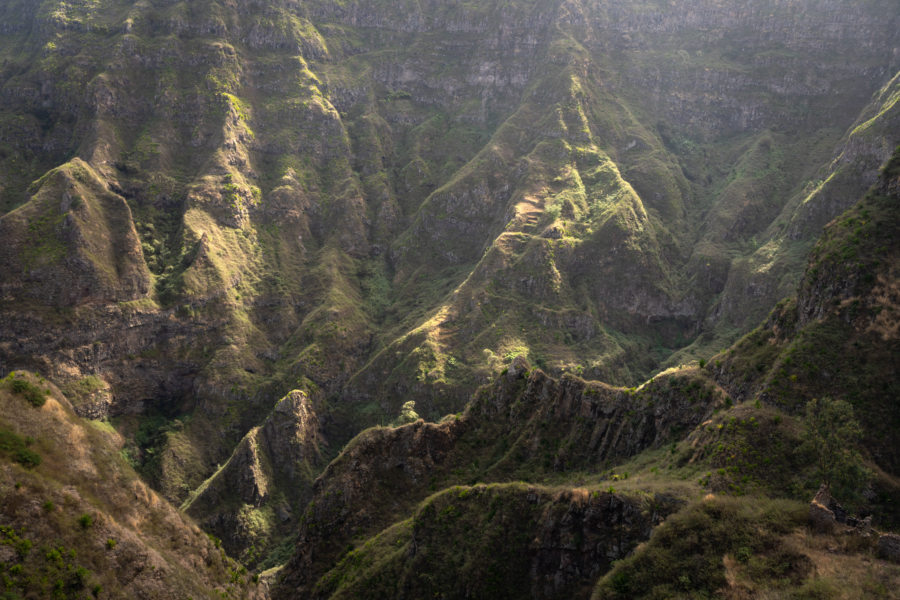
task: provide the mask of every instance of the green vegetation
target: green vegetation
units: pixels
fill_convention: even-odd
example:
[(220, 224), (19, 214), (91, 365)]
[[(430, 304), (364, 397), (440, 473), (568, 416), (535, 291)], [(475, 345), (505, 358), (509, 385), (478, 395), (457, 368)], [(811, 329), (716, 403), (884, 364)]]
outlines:
[[(5, 468), (44, 506), (45, 536), (79, 534), (103, 551), (96, 564), (130, 550), (131, 536), (105, 527), (128, 522), (117, 497), (85, 475), (80, 501), (57, 493), (70, 458), (82, 473), (118, 473), (110, 488), (158, 507), (128, 467), (130, 462), (168, 502), (192, 502), (244, 439), (253, 487), (243, 499), (232, 485), (222, 486), (219, 547), (271, 568), (284, 561), (315, 476), (350, 437), (366, 429), (331, 465), (337, 472), (372, 444), (426, 440), (415, 457), (394, 456), (367, 494), (378, 497), (359, 512), (347, 489), (322, 478), (323, 498), (304, 512), (306, 528), (364, 516), (365, 531), (346, 526), (322, 554), (342, 563), (332, 589), (397, 592), (387, 577), (424, 594), (529, 595), (524, 556), (529, 528), (501, 520), (544, 518), (517, 490), (446, 490), (462, 483), (525, 481), (574, 495), (577, 487), (644, 493), (775, 495), (803, 499), (816, 475), (838, 486), (850, 479), (839, 465), (860, 460), (824, 443), (854, 433), (809, 421), (806, 453), (790, 451), (801, 438), (799, 417), (810, 398), (836, 397), (845, 416), (852, 407), (864, 433), (860, 454), (886, 470), (873, 492), (889, 498), (900, 457), (895, 440), (900, 416), (885, 400), (900, 396), (896, 375), (895, 261), (896, 201), (883, 189), (834, 223), (813, 256), (799, 297), (777, 306), (768, 322), (754, 330), (777, 300), (793, 293), (818, 231), (860, 192), (895, 136), (899, 80), (882, 81), (896, 37), (883, 0), (861, 3), (845, 21), (805, 0), (748, 11), (675, 9), (658, 0), (623, 3), (553, 2), (357, 3), (347, 1), (293, 3), (153, 2), (16, 2), (0, 6), (5, 103), (0, 108), (0, 237), (9, 250), (1, 266), (3, 320), (0, 348), (11, 364), (46, 364), (76, 411), (94, 415), (113, 400), (123, 455), (104, 441), (116, 432), (80, 426), (51, 438), (37, 424), (70, 406), (61, 400), (40, 411), (12, 404), (1, 438)], [(282, 464), (252, 444), (275, 399), (299, 384), (316, 397), (305, 417), (327, 432), (329, 445)], [(777, 581), (777, 567), (754, 559), (769, 554), (740, 537), (767, 515), (723, 507), (743, 546), (719, 545), (745, 573)], [(712, 556), (703, 556), (696, 585), (688, 566), (658, 594), (717, 593), (721, 580)], [(48, 393), (34, 379), (14, 377), (3, 383), (2, 399), (42, 406)], [(249, 578), (238, 567), (213, 562), (232, 594)], [(783, 578), (814, 596), (832, 584), (787, 571)], [(526, 377), (507, 378), (520, 356), (538, 367)], [(438, 545), (447, 538), (466, 549), (462, 560)], [(486, 529), (485, 547), (457, 534)], [(606, 566), (572, 588), (583, 594)], [(585, 547), (575, 534), (553, 547)], [(63, 441), (85, 451), (62, 458)], [(118, 592), (115, 582), (103, 579), (103, 595)], [(163, 518), (142, 525), (151, 537)], [(471, 393), (500, 375), (499, 386)]]
[(51, 598), (55, 600), (83, 599), (94, 577), (90, 570), (78, 562), (76, 550), (60, 544), (45, 546), (33, 550), (34, 544), (30, 538), (26, 537), (26, 533), (7, 526), (0, 526), (0, 546), (8, 546), (16, 550), (16, 560), (0, 563), (0, 575), (2, 579), (4, 598), (17, 598), (32, 597)]
[[(625, 510), (636, 523), (648, 518), (630, 504), (635, 499), (611, 497), (603, 493), (569, 492), (516, 483), (512, 484), (466, 487), (451, 487), (429, 498), (416, 507), (412, 518), (390, 526), (358, 547), (349, 546), (334, 568), (318, 581), (314, 592), (333, 598), (393, 598), (402, 590), (417, 597), (448, 597), (517, 598), (528, 597), (533, 583), (521, 574), (528, 572), (534, 552), (540, 552), (540, 526), (565, 517), (571, 520), (570, 527), (559, 534), (576, 545), (586, 553), (572, 552), (571, 559), (577, 566), (589, 553), (588, 548), (601, 548), (606, 552), (623, 556), (636, 543), (629, 530), (621, 528), (614, 543), (612, 530), (593, 530), (585, 522), (587, 513), (614, 520), (617, 511)], [(577, 589), (581, 581), (566, 577), (555, 582), (560, 597)]]
[(5, 386), (14, 393), (20, 395), (34, 407), (40, 407), (44, 405), (46, 401), (46, 397), (49, 393), (49, 390), (40, 387), (22, 376), (11, 371), (3, 381)]
[(93, 518), (89, 513), (84, 513), (78, 517), (78, 523), (82, 529), (88, 529), (93, 526), (94, 522)]
[(395, 426), (399, 426), (415, 422), (420, 418), (415, 409), (415, 401), (409, 401), (404, 404), (398, 417), (393, 423)]
[(34, 438), (20, 436), (6, 428), (0, 427), (0, 454), (13, 461), (20, 464), (26, 468), (34, 468), (40, 465), (42, 461), (42, 456), (30, 448), (35, 442)]
[(783, 588), (798, 585), (813, 574), (811, 560), (790, 546), (784, 536), (805, 525), (808, 507), (802, 503), (756, 498), (724, 498), (703, 499), (672, 516), (654, 532), (649, 541), (632, 556), (621, 561), (601, 579), (592, 596), (594, 600), (622, 598), (635, 599), (691, 598), (712, 597), (729, 586), (729, 577), (750, 582), (754, 589)]
[(857, 449), (858, 444), (862, 437), (862, 429), (854, 417), (852, 405), (844, 401), (827, 398), (810, 400), (806, 407), (802, 449), (815, 457), (816, 475), (831, 491), (833, 495), (843, 500), (851, 500), (859, 494), (867, 474), (862, 464), (862, 459)]
[(90, 399), (94, 394), (106, 388), (105, 382), (99, 377), (95, 375), (88, 375), (68, 385), (63, 387), (63, 389), (69, 399), (78, 405)]
[[(102, 597), (133, 597), (136, 589), (166, 590), (197, 598), (218, 587), (217, 597), (236, 599), (247, 596), (248, 581), (233, 582), (231, 572), (241, 569), (217, 550), (192, 523), (153, 493), (118, 454), (119, 434), (107, 427), (98, 427), (76, 416), (62, 397), (51, 409), (35, 410), (22, 405), (21, 397), (5, 385), (0, 386), (0, 475), (0, 520), (8, 524), (0, 528), (0, 546), (0, 598), (70, 598), (82, 600), (98, 593)], [(41, 377), (21, 371), (19, 378), (42, 383)], [(209, 560), (192, 564), (191, 560), (203, 552)], [(123, 577), (122, 563), (136, 566)]]

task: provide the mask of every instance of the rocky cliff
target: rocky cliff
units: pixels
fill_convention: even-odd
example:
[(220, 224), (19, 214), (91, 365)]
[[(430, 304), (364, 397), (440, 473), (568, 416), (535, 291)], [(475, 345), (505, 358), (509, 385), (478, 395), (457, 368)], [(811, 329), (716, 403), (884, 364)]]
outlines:
[(301, 513), (309, 499), (308, 491), (315, 474), (324, 464), (323, 449), (326, 445), (312, 401), (304, 391), (294, 390), (279, 401), (262, 426), (252, 429), (239, 444), (227, 462), (189, 497), (181, 509), (199, 521), (204, 528), (222, 539), (225, 550), (252, 568), (278, 544), (293, 537), (289, 532), (297, 527), (297, 515)]
[[(860, 197), (897, 141), (898, 14), (890, 0), (755, 0), (740, 6), (697, 0), (673, 8), (662, 1), (591, 3), (575, 0), (524, 0), (516, 2), (411, 2), (252, 0), (46, 2), (6, 2), (0, 16), (0, 234), (0, 371), (30, 367), (62, 386), (80, 415), (112, 419), (139, 471), (171, 502), (220, 498), (230, 507), (215, 517), (231, 524), (245, 503), (256, 518), (282, 505), (260, 489), (288, 490), (285, 505), (298, 508), (312, 477), (267, 467), (267, 422), (279, 398), (296, 388), (324, 400), (302, 427), (304, 440), (328, 439), (335, 450), (365, 427), (392, 421), (408, 400), (430, 421), (462, 410), (472, 393), (521, 355), (554, 377), (568, 374), (635, 386), (663, 367), (718, 353), (753, 327), (800, 281), (804, 257), (823, 226)], [(532, 457), (548, 451), (551, 465), (590, 464), (595, 451), (617, 459), (658, 443), (674, 425), (691, 426), (678, 399), (672, 418), (621, 396), (642, 420), (625, 429), (636, 441), (603, 429), (571, 432), (571, 446), (550, 451), (509, 443)], [(735, 398), (753, 397), (763, 382), (735, 384), (739, 370), (716, 376)], [(605, 406), (573, 403), (553, 409), (601, 420)], [(303, 442), (301, 454), (315, 472), (331, 456)], [(624, 391), (598, 391), (613, 407)], [(609, 423), (624, 421), (616, 408)]]
[[(724, 402), (724, 395), (700, 375), (690, 370), (654, 379), (637, 391), (618, 389), (573, 378), (556, 381), (518, 359), (494, 385), (482, 389), (472, 400), (464, 414), (445, 418), (440, 424), (418, 422), (397, 428), (378, 428), (363, 432), (332, 461), (313, 485), (313, 496), (300, 523), (297, 553), (287, 567), (281, 597), (302, 596), (325, 584), (326, 573), (346, 550), (346, 543), (374, 535), (408, 513), (431, 492), (454, 484), (519, 480), (540, 481), (566, 474), (602, 469), (647, 450), (677, 440), (679, 435), (696, 427)], [(609, 566), (596, 557), (572, 569), (583, 577), (592, 577)], [(570, 590), (573, 581), (564, 576), (565, 584), (547, 592), (549, 598)], [(539, 568), (532, 576), (553, 579), (552, 573)], [(588, 491), (570, 492), (588, 498)], [(544, 584), (534, 581), (536, 591)]]
[[(750, 492), (782, 496), (815, 489), (817, 482), (809, 478), (816, 458), (798, 450), (797, 412), (808, 400), (822, 394), (852, 402), (866, 433), (863, 443), (870, 465), (880, 471), (868, 486), (866, 505), (882, 523), (896, 524), (895, 446), (888, 432), (896, 424), (897, 410), (889, 400), (897, 378), (892, 365), (897, 355), (894, 294), (886, 289), (895, 279), (898, 183), (896, 151), (867, 196), (830, 225), (812, 253), (797, 298), (780, 304), (764, 325), (701, 368), (687, 368), (661, 374), (636, 389), (619, 389), (569, 376), (555, 381), (518, 358), (495, 383), (474, 395), (465, 412), (434, 423), (417, 422), (397, 428), (378, 428), (361, 433), (323, 472), (313, 486), (314, 494), (302, 520), (295, 553), (279, 575), (274, 597), (349, 597), (364, 590), (373, 597), (415, 596), (424, 590), (461, 598), (473, 594), (543, 597), (588, 597), (595, 582), (594, 597), (620, 597), (666, 583), (653, 574), (656, 551), (646, 551), (607, 576), (609, 549), (603, 542), (589, 544), (592, 554), (578, 554), (586, 532), (570, 505), (563, 520), (526, 513), (495, 523), (498, 507), (518, 506), (504, 487), (482, 482), (557, 482), (568, 489), (558, 498), (598, 498), (606, 482), (626, 482), (630, 468), (642, 471), (634, 488), (645, 494), (659, 486), (659, 470), (681, 473), (674, 478), (697, 478), (697, 488), (740, 495)], [(785, 515), (786, 523), (753, 526), (762, 516), (737, 504), (693, 506), (653, 540), (658, 544), (676, 544), (670, 530), (683, 528), (692, 561), (706, 560), (707, 549), (689, 540), (717, 529), (702, 514), (727, 515), (736, 530), (711, 534), (714, 547), (770, 554), (758, 564), (757, 578), (789, 554), (799, 582), (810, 576), (809, 562), (817, 560), (812, 550), (799, 551), (782, 537), (800, 524), (795, 514)], [(726, 553), (724, 574), (720, 565), (677, 584), (684, 586), (722, 586), (733, 559)], [(576, 531), (548, 563), (539, 559), (547, 536), (560, 539), (559, 523)], [(750, 542), (745, 527), (757, 527), (768, 542)], [(453, 544), (452, 557), (434, 548), (434, 530), (440, 531), (438, 546)], [(469, 514), (466, 498), (492, 499)], [(535, 505), (542, 504), (537, 488), (527, 490)], [(678, 490), (670, 476), (663, 485)], [(474, 568), (471, 580), (458, 577)], [(587, 489), (571, 489), (573, 481)]]
[(895, 397), (900, 386), (895, 365), (899, 350), (897, 332), (898, 306), (896, 288), (898, 256), (897, 227), (898, 188), (897, 151), (882, 170), (880, 180), (865, 198), (830, 224), (812, 252), (796, 298), (780, 304), (765, 323), (715, 361), (714, 372), (723, 385), (738, 398), (758, 396), (766, 401), (791, 411), (797, 411), (810, 398), (822, 396), (837, 396), (852, 402), (867, 431), (865, 444), (882, 468), (896, 474), (899, 464), (892, 432), (900, 417), (896, 407), (886, 399)]

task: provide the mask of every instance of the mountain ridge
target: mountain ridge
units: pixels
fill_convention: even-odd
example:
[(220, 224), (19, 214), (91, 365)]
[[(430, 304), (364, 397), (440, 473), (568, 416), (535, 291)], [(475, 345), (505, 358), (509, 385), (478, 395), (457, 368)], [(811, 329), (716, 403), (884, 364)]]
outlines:
[[(819, 231), (863, 196), (898, 143), (898, 16), (890, 0), (864, 2), (755, 0), (739, 8), (711, 0), (693, 0), (674, 10), (662, 1), (595, 4), (575, 0), (477, 3), (322, 1), (78, 2), (47, 0), (0, 6), (0, 233), (7, 242), (0, 251), (0, 370), (30, 369), (58, 384), (80, 416), (112, 420), (137, 471), (175, 506), (207, 494), (226, 499), (215, 518), (230, 524), (243, 509), (244, 522), (272, 532), (274, 519), (301, 513), (316, 474), (361, 430), (392, 422), (410, 400), (430, 422), (463, 410), (478, 387), (493, 381), (520, 356), (553, 378), (582, 377), (625, 387), (672, 376), (665, 369), (698, 360), (736, 402), (755, 397), (794, 414), (815, 384), (783, 403), (791, 378), (810, 383), (781, 352), (800, 343), (762, 329), (749, 334), (783, 298), (794, 294)], [(287, 393), (310, 400), (293, 448), (302, 448), (303, 481), (271, 468), (262, 443)], [(221, 479), (245, 477), (248, 464), (280, 501), (226, 498)], [(849, 334), (831, 328), (785, 328), (795, 307), (782, 304), (769, 321), (814, 345)], [(860, 416), (880, 440), (869, 448), (891, 473), (896, 458), (876, 419), (882, 408)], [(249, 533), (239, 543), (222, 535), (229, 552), (253, 563), (268, 534)], [(852, 338), (884, 359), (893, 347), (866, 334)], [(778, 339), (757, 356), (746, 341)], [(882, 308), (883, 333), (890, 338), (889, 308)], [(856, 394), (861, 407), (877, 406), (866, 394)], [(891, 271), (880, 287), (891, 298)]]

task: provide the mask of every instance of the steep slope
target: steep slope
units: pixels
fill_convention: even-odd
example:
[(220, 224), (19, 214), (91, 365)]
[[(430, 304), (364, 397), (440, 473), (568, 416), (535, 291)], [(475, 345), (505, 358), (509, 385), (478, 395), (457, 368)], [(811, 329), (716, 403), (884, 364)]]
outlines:
[(287, 566), (282, 597), (297, 593), (301, 597), (323, 583), (322, 576), (345, 551), (348, 543), (368, 538), (406, 514), (433, 491), (450, 485), (520, 480), (539, 482), (574, 477), (574, 473), (601, 470), (649, 448), (657, 448), (704, 421), (724, 399), (721, 393), (691, 370), (654, 379), (637, 391), (612, 388), (571, 377), (556, 382), (537, 369), (533, 373), (520, 358), (493, 386), (483, 388), (461, 416), (450, 416), (438, 424), (418, 422), (398, 428), (379, 428), (363, 432), (328, 466), (313, 487), (313, 497), (301, 521), (297, 554)]
[(19, 280), (6, 280), (2, 292), (5, 298), (27, 303), (36, 301), (58, 307), (66, 307), (93, 300), (103, 302), (125, 302), (141, 298), (150, 290), (150, 274), (144, 262), (130, 211), (123, 199), (106, 190), (104, 184), (85, 162), (76, 160), (52, 171), (33, 185), (37, 190), (27, 204), (4, 217), (0, 232), (8, 243), (4, 248), (4, 263), (24, 273), (25, 277)]
[(900, 351), (897, 328), (898, 314), (897, 280), (900, 255), (898, 209), (900, 202), (900, 152), (896, 151), (882, 171), (880, 183), (859, 203), (830, 224), (814, 249), (796, 298), (778, 305), (767, 322), (714, 361), (713, 369), (717, 378), (736, 398), (756, 397), (795, 413), (812, 397), (835, 396), (851, 402), (866, 430), (865, 444), (881, 467), (896, 475), (900, 464), (894, 430), (900, 422), (900, 409), (891, 401), (900, 391), (896, 361)]
[(181, 509), (197, 520), (208, 531), (222, 539), (225, 550), (240, 559), (247, 567), (255, 567), (258, 561), (269, 554), (272, 548), (293, 537), (290, 532), (297, 526), (295, 516), (301, 514), (310, 497), (308, 493), (315, 475), (323, 466), (322, 450), (326, 443), (321, 436), (317, 414), (311, 400), (304, 392), (295, 390), (280, 400), (262, 425), (249, 431), (225, 464), (186, 500)]
[[(890, 157), (898, 140), (900, 109), (897, 102), (900, 92), (900, 79), (895, 75), (873, 98), (857, 120), (844, 135), (830, 162), (818, 170), (800, 190), (793, 194), (772, 223), (755, 241), (759, 247), (748, 256), (735, 259), (720, 297), (708, 313), (707, 322), (710, 333), (723, 333), (731, 327), (731, 334), (762, 319), (773, 303), (792, 294), (800, 281), (802, 267), (812, 246), (821, 234), (822, 227), (849, 208), (861, 191), (876, 183), (879, 170)], [(674, 354), (668, 361), (674, 364), (692, 353), (688, 351)], [(708, 333), (699, 337), (696, 345), (709, 347)]]
[[(79, 414), (112, 418), (140, 472), (169, 500), (181, 504), (233, 456), (242, 462), (280, 398), (295, 388), (323, 401), (312, 439), (327, 438), (334, 450), (364, 427), (391, 421), (407, 400), (431, 420), (461, 409), (473, 391), (521, 354), (555, 376), (567, 372), (634, 386), (670, 361), (714, 353), (754, 325), (794, 283), (817, 229), (861, 193), (897, 138), (898, 17), (891, 1), (755, 0), (742, 7), (692, 0), (675, 10), (662, 0), (601, 4), (570, 0), (502, 2), (410, 2), (255, 0), (44, 2), (6, 2), (0, 9), (0, 231), (8, 242), (0, 253), (0, 370), (31, 367), (65, 388)], [(297, 490), (285, 501), (298, 507), (310, 488), (273, 470), (272, 487)], [(243, 507), (237, 493), (224, 504)]]
[(12, 598), (84, 598), (89, 594), (101, 598), (256, 598), (262, 595), (241, 566), (231, 561), (205, 533), (145, 485), (120, 455), (121, 437), (105, 423), (84, 421), (76, 416), (67, 400), (45, 380), (19, 371), (0, 382), (0, 477), (3, 499), (0, 503), (0, 566), (5, 594)]
[[(418, 597), (567, 598), (584, 585), (584, 581), (607, 569), (609, 564), (627, 555), (638, 542), (646, 538), (654, 525), (674, 508), (672, 503), (660, 498), (632, 498), (583, 490), (558, 491), (519, 483), (450, 488), (429, 498), (418, 507), (413, 518), (390, 528), (359, 549), (350, 550), (338, 565), (317, 585), (312, 597), (351, 598), (359, 597), (376, 598)], [(480, 531), (479, 537), (458, 534), (470, 531)]]
[[(493, 506), (520, 506), (501, 486), (484, 486), (483, 482), (524, 481), (565, 486), (563, 497), (597, 497), (608, 482), (626, 482), (630, 468), (637, 471), (625, 485), (633, 493), (659, 495), (660, 488), (688, 500), (711, 491), (808, 498), (819, 483), (811, 477), (816, 457), (797, 451), (801, 427), (796, 418), (808, 399), (823, 394), (852, 402), (865, 432), (863, 446), (874, 472), (863, 506), (883, 526), (896, 526), (896, 443), (889, 433), (895, 426), (897, 302), (890, 288), (896, 281), (900, 148), (883, 169), (878, 186), (830, 226), (813, 251), (797, 298), (776, 307), (767, 323), (702, 368), (681, 369), (657, 377), (636, 389), (616, 389), (570, 376), (556, 381), (518, 359), (493, 386), (482, 388), (463, 413), (434, 424), (421, 421), (400, 427), (367, 430), (350, 443), (313, 484), (314, 495), (302, 520), (295, 555), (283, 569), (274, 592), (275, 598), (346, 597), (365, 588), (376, 598), (439, 590), (449, 597), (465, 597), (477, 589), (463, 584), (458, 574), (477, 568), (472, 585), (499, 584), (491, 593), (538, 597), (587, 597), (596, 582), (595, 597), (628, 597), (630, 592), (653, 595), (654, 586), (673, 585), (673, 578), (645, 571), (668, 567), (681, 559), (660, 553), (676, 532), (691, 529), (691, 536), (709, 536), (709, 544), (687, 540), (682, 545), (703, 571), (677, 578), (681, 590), (760, 589), (769, 586), (815, 587), (817, 574), (810, 566), (823, 561), (818, 543), (799, 541), (802, 505), (708, 501), (691, 507), (632, 560), (603, 578), (610, 566), (599, 556), (579, 556), (579, 543), (564, 545), (571, 571), (533, 561), (542, 527), (553, 521), (518, 512), (495, 531)], [(873, 550), (869, 531), (856, 548), (842, 550), (857, 571)], [(471, 496), (495, 499), (472, 512), (460, 507)], [(878, 587), (897, 575), (885, 564), (879, 563)], [(498, 548), (518, 548), (519, 561), (509, 561)], [(450, 544), (456, 553), (452, 561), (433, 545)], [(748, 572), (739, 565), (753, 555), (760, 556)], [(816, 371), (801, 375), (793, 365)], [(735, 527), (726, 531), (716, 519)], [(434, 504), (442, 511), (425, 513)]]
[(674, 516), (655, 531), (651, 539), (627, 559), (618, 563), (600, 582), (590, 597), (594, 600), (705, 596), (732, 598), (751, 597), (793, 598), (800, 597), (856, 598), (870, 600), (889, 597), (900, 579), (900, 567), (874, 555), (869, 539), (850, 528), (831, 534), (810, 535), (807, 525), (809, 508), (804, 504), (780, 500), (718, 498), (710, 496)]

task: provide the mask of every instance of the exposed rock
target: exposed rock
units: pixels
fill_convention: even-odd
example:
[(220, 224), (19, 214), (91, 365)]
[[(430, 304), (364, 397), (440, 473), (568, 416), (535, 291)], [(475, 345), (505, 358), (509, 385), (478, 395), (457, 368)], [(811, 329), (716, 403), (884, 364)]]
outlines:
[[(498, 595), (544, 599), (577, 596), (614, 562), (628, 555), (637, 544), (649, 537), (652, 528), (681, 504), (661, 496), (652, 499), (653, 509), (635, 497), (575, 489), (555, 490), (518, 483), (453, 487), (430, 497), (417, 508), (414, 519), (385, 530), (353, 554), (360, 558), (358, 565), (338, 564), (306, 593), (280, 585), (273, 590), (274, 598), (308, 597), (312, 598), (377, 596), (394, 597), (401, 592), (410, 597), (430, 597), (437, 593), (450, 597), (493, 597)], [(384, 572), (396, 573), (395, 577), (384, 578)], [(372, 555), (381, 557), (379, 561), (370, 561)]]
[(76, 159), (47, 175), (29, 202), (15, 211), (0, 218), (0, 234), (6, 242), (0, 250), (0, 297), (34, 302), (59, 308), (76, 306), (91, 301), (106, 303), (130, 301), (145, 296), (150, 289), (150, 274), (145, 264), (130, 210), (124, 199), (107, 191), (95, 171), (86, 162)]
[[(436, 487), (465, 482), (464, 473), (480, 481), (506, 481), (518, 468), (523, 476), (534, 477), (537, 473), (593, 468), (666, 443), (674, 431), (689, 430), (704, 420), (721, 399), (718, 393), (694, 384), (691, 371), (659, 378), (634, 393), (570, 377), (554, 380), (519, 357), (493, 385), (480, 389), (462, 416), (451, 416), (436, 424), (420, 421), (397, 428), (376, 428), (364, 431), (347, 445), (339, 457), (329, 464), (313, 485), (313, 496), (302, 519), (295, 554), (286, 568), (280, 598), (309, 592), (350, 540), (375, 534), (427, 496)], [(586, 544), (578, 558), (549, 544), (537, 554), (542, 573), (556, 560), (555, 574), (535, 584), (539, 589), (570, 585), (572, 581), (600, 567), (578, 566), (579, 561), (601, 560), (593, 552), (618, 554), (622, 547), (593, 550)], [(592, 512), (563, 515), (548, 525), (547, 539), (557, 535), (570, 521), (592, 520)], [(548, 457), (546, 448), (557, 449)]]
[(900, 563), (900, 535), (890, 533), (886, 533), (879, 536), (877, 545), (879, 556), (894, 563)]
[(636, 545), (650, 537), (651, 530), (681, 504), (660, 494), (653, 498), (654, 510), (649, 513), (641, 506), (625, 496), (609, 494), (592, 494), (585, 499), (586, 492), (577, 490), (561, 495), (548, 507), (537, 521), (538, 529), (530, 545), (531, 565), (529, 572), (532, 586), (531, 598), (558, 598), (584, 581), (594, 581), (609, 569), (611, 563), (630, 554)]
[(711, 361), (717, 381), (736, 399), (748, 400), (756, 398), (798, 415), (810, 399), (825, 396), (845, 398), (853, 404), (855, 413), (866, 433), (861, 442), (884, 470), (895, 474), (900, 468), (900, 447), (894, 443), (894, 431), (900, 421), (898, 406), (881, 403), (883, 397), (894, 397), (900, 388), (900, 375), (895, 367), (900, 338), (894, 325), (900, 313), (900, 306), (892, 289), (896, 280), (900, 241), (894, 233), (900, 226), (898, 189), (900, 156), (896, 152), (883, 168), (878, 184), (852, 208), (831, 223), (812, 251), (796, 297), (780, 302), (764, 324)]
[(226, 550), (234, 556), (239, 556), (251, 567), (262, 557), (266, 549), (288, 535), (294, 525), (282, 525), (293, 520), (293, 514), (300, 511), (309, 498), (313, 474), (322, 464), (325, 441), (320, 430), (319, 420), (309, 396), (306, 391), (294, 390), (278, 401), (262, 426), (253, 428), (241, 441), (227, 462), (188, 499), (182, 508), (221, 539)]
[(821, 533), (832, 532), (837, 522), (835, 513), (828, 507), (835, 502), (828, 492), (827, 486), (823, 484), (810, 503), (809, 520), (814, 529)]
[[(885, 18), (884, 2), (864, 3), (848, 12), (839, 0), (752, 0), (742, 7), (714, 0), (690, 0), (674, 10), (668, 3), (370, 1), (127, 2), (104, 0), (92, 3), (7, 3), (0, 7), (0, 29), (11, 49), (0, 82), (0, 369), (39, 364), (52, 380), (72, 386), (92, 375), (104, 381), (75, 405), (82, 415), (131, 417), (160, 412), (185, 418), (182, 430), (162, 432), (151, 472), (168, 499), (227, 505), (209, 521), (235, 552), (298, 517), (321, 458), (319, 428), (326, 423), (339, 442), (413, 401), (428, 419), (461, 410), (476, 384), (490, 380), (514, 354), (530, 355), (554, 374), (566, 369), (626, 385), (637, 383), (701, 332), (735, 335), (752, 326), (796, 282), (804, 244), (867, 185), (896, 138), (896, 109), (881, 111), (896, 89), (882, 86), (898, 68), (896, 19)], [(373, 491), (387, 478), (386, 503), (403, 504), (402, 486), (421, 496), (436, 472), (444, 482), (504, 476), (508, 472), (592, 468), (668, 442), (705, 420), (725, 396), (702, 376), (663, 375), (637, 391), (531, 373), (520, 360), (496, 388), (482, 392), (460, 420), (366, 433), (319, 483), (311, 520), (344, 537), (386, 525)], [(867, 284), (863, 268), (850, 273), (824, 268), (801, 291), (792, 322), (813, 323), (834, 313), (855, 329), (885, 335), (881, 356), (895, 357), (889, 274), (878, 272), (885, 299), (863, 311), (871, 322), (850, 315)], [(726, 358), (718, 379), (736, 397), (795, 403), (801, 394), (778, 396), (777, 374), (787, 363), (735, 368)], [(876, 431), (873, 455), (895, 469), (894, 412), (864, 411)], [(283, 400), (263, 424), (273, 399), (305, 379), (319, 387), (330, 408), (297, 398)], [(782, 349), (787, 335), (763, 335), (757, 349)], [(830, 367), (812, 376), (829, 389), (836, 372)], [(885, 376), (883, 394), (893, 397), (893, 379)], [(492, 450), (462, 448), (460, 439)]]
[[(50, 392), (41, 408), (33, 407), (19, 395), (10, 392), (8, 383), (0, 383), (0, 425), (6, 441), (15, 436), (30, 440), (31, 449), (41, 460), (28, 469), (1, 456), (0, 461), (0, 522), (0, 560), (5, 566), (4, 588), (15, 596), (45, 598), (54, 595), (53, 586), (82, 590), (96, 589), (108, 597), (153, 600), (191, 596), (195, 598), (219, 597), (261, 599), (261, 591), (249, 581), (233, 582), (229, 575), (240, 570), (195, 523), (146, 486), (121, 457), (122, 438), (112, 430), (76, 417), (64, 396), (47, 381), (25, 374), (25, 380)], [(39, 571), (42, 577), (30, 577)]]

